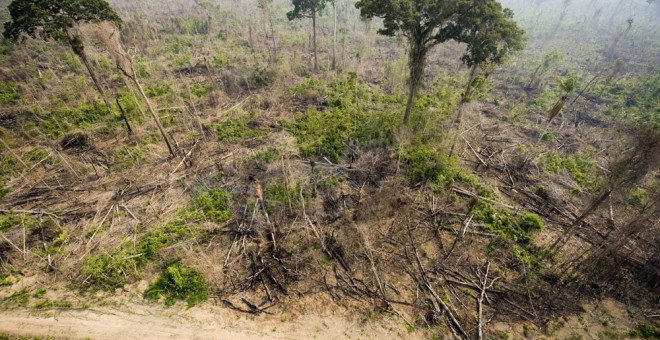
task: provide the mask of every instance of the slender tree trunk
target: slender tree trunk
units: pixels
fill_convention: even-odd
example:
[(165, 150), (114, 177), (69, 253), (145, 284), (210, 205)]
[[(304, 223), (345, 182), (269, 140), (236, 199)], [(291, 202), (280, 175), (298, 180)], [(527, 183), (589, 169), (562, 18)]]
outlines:
[(277, 58), (277, 47), (275, 33), (274, 25), (272, 15), (272, 13), (269, 13), (268, 16), (269, 24), (271, 32), (271, 38), (273, 49), (273, 60), (276, 60)]
[(118, 96), (116, 99), (116, 103), (120, 111), (122, 119), (123, 119), (125, 123), (129, 134), (132, 134), (133, 131), (125, 112), (125, 111), (121, 105), (119, 98)]
[(76, 35), (69, 34), (69, 42), (75, 54), (80, 58), (87, 70), (97, 90), (101, 96), (109, 112), (112, 112), (112, 108), (109, 102), (106, 97), (105, 93), (100, 84), (93, 70), (90, 65), (80, 38)]
[(130, 63), (131, 69), (131, 75), (128, 74), (122, 69), (127, 76), (133, 81), (141, 95), (143, 99), (147, 105), (148, 109), (164, 140), (167, 146), (169, 151), (172, 158), (177, 157), (173, 149), (162, 125), (153, 107), (145, 93), (138, 79), (132, 60)]
[(313, 35), (313, 46), (314, 66), (314, 71), (318, 71), (317, 47), (316, 38), (316, 11), (314, 10), (312, 15)]
[(332, 65), (332, 70), (336, 70), (336, 66), (337, 42), (337, 9), (336, 0), (334, 0), (333, 2), (332, 0), (333, 10), (334, 19), (333, 32), (333, 46)]
[(465, 94), (463, 98), (463, 102), (465, 102), (469, 100), (471, 95), (472, 89), (472, 84), (476, 76), (478, 65), (474, 64), (476, 65), (473, 65), (470, 71), (468, 82)]
[(426, 46), (424, 46), (423, 39), (419, 39), (419, 41), (412, 41), (409, 54), (409, 68), (410, 72), (409, 83), (409, 90), (403, 124), (407, 125), (408, 124), (414, 101), (416, 95), (422, 82), (425, 67), (426, 55), (428, 50)]

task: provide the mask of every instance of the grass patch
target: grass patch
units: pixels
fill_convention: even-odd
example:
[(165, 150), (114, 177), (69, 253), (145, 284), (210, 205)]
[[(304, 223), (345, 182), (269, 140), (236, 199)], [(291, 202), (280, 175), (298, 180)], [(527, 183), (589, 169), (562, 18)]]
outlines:
[(146, 155), (146, 146), (125, 146), (127, 145), (121, 147), (119, 151), (114, 154), (115, 159), (115, 163), (119, 168), (124, 169), (128, 169), (132, 167), (141, 160), (145, 159)]
[(56, 301), (44, 300), (36, 303), (34, 306), (35, 309), (40, 309), (59, 308), (70, 308), (73, 306), (71, 302), (65, 301)]
[(88, 256), (82, 270), (84, 274), (88, 276), (88, 282), (95, 286), (109, 290), (121, 287), (129, 281), (139, 276), (139, 270), (150, 261), (157, 259), (161, 250), (191, 237), (201, 237), (197, 223), (205, 221), (220, 223), (226, 221), (231, 217), (230, 205), (231, 195), (222, 189), (212, 189), (198, 195), (191, 204), (179, 210), (173, 220), (162, 225), (150, 228), (148, 232), (139, 237), (135, 243), (130, 240), (125, 242), (114, 251)]
[(510, 212), (506, 209), (500, 209), (496, 208), (490, 203), (483, 201), (479, 201), (471, 207), (471, 212), (474, 220), (483, 222), (485, 231), (498, 234), (519, 244), (525, 245), (530, 243), (533, 234), (543, 229), (544, 225), (543, 221), (538, 215), (527, 212), (515, 215)]
[(356, 146), (364, 147), (388, 146), (394, 144), (394, 129), (400, 122), (400, 106), (396, 97), (383, 95), (378, 89), (370, 89), (367, 84), (360, 83), (354, 73), (349, 73), (325, 82), (315, 78), (308, 78), (299, 85), (293, 88), (291, 92), (307, 109), (303, 112), (297, 112), (293, 123), (281, 122), (282, 125), (294, 135), (301, 155), (305, 157), (325, 157), (333, 163), (338, 163), (347, 151), (347, 141), (352, 140)]
[(635, 338), (652, 339), (660, 339), (660, 328), (652, 325), (644, 324), (638, 324), (636, 327), (628, 332), (628, 336)]
[(551, 151), (542, 158), (542, 164), (544, 169), (552, 173), (557, 173), (561, 171), (566, 171), (580, 186), (589, 190), (592, 192), (596, 192), (600, 188), (601, 182), (599, 174), (596, 170), (595, 161), (587, 159), (589, 157), (574, 155), (563, 157), (554, 151)]
[(216, 133), (219, 141), (224, 142), (234, 142), (239, 141), (245, 139), (257, 138), (262, 136), (265, 134), (260, 131), (251, 129), (247, 127), (246, 121), (242, 119), (236, 120), (230, 120), (224, 123), (215, 125)]
[(7, 213), (0, 216), (0, 232), (5, 232), (16, 227), (23, 228), (31, 228), (37, 225), (37, 221), (36, 221), (29, 215), (21, 213), (17, 214), (11, 213)]
[(145, 296), (151, 299), (158, 300), (165, 296), (165, 303), (168, 307), (172, 305), (178, 300), (185, 300), (189, 309), (190, 308), (208, 299), (206, 284), (198, 271), (194, 269), (182, 266), (178, 260), (168, 263), (164, 271), (157, 281), (148, 288), (145, 292)]

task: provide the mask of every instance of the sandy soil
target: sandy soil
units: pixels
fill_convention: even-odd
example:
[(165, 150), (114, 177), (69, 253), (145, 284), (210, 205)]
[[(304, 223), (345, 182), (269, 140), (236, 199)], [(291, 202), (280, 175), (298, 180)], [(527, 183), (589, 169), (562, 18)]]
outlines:
[(424, 337), (421, 333), (416, 335), (408, 333), (401, 322), (387, 318), (367, 321), (339, 316), (324, 316), (312, 314), (301, 316), (294, 316), (283, 313), (279, 315), (255, 317), (214, 306), (202, 306), (187, 310), (184, 306), (165, 308), (161, 306), (127, 305), (120, 308), (100, 308), (38, 311), (32, 310), (0, 311), (0, 334), (27, 336), (66, 338), (119, 339), (123, 338), (146, 339), (267, 339), (347, 339), (351, 338), (370, 339), (390, 339), (411, 336), (417, 338)]

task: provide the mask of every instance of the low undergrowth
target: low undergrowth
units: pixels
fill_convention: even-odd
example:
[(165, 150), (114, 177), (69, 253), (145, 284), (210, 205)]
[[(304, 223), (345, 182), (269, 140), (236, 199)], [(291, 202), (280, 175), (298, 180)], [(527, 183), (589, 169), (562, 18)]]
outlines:
[(140, 275), (139, 269), (151, 261), (157, 259), (161, 250), (189, 238), (201, 237), (203, 233), (199, 227), (199, 223), (206, 221), (216, 223), (220, 223), (227, 220), (232, 216), (229, 207), (231, 200), (230, 194), (221, 189), (212, 189), (198, 195), (190, 205), (179, 210), (173, 220), (160, 226), (152, 227), (135, 242), (131, 240), (124, 241), (115, 251), (88, 256), (82, 270), (87, 277), (87, 281), (92, 285), (109, 290), (120, 287)]
[(163, 272), (156, 282), (153, 283), (145, 292), (145, 296), (151, 299), (158, 300), (165, 296), (165, 303), (168, 307), (172, 305), (178, 300), (185, 300), (187, 304), (188, 309), (208, 299), (207, 286), (200, 274), (197, 270), (183, 266), (179, 261), (172, 261), (167, 264)]

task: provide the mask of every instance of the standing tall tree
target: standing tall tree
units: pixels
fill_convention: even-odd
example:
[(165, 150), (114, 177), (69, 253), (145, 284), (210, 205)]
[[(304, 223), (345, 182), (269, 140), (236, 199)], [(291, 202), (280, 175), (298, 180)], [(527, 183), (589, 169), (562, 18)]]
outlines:
[(494, 1), (483, 1), (476, 5), (466, 8), (466, 14), (458, 24), (465, 27), (458, 40), (467, 44), (468, 48), (462, 60), (470, 68), (470, 72), (464, 100), (468, 100), (471, 94), (472, 84), (480, 67), (487, 65), (494, 65), (501, 64), (507, 56), (514, 52), (522, 50), (525, 46), (524, 31), (518, 27), (513, 18), (513, 12), (509, 9), (502, 10), (501, 5)]
[(79, 23), (96, 23), (104, 21), (113, 22), (116, 26), (121, 26), (121, 19), (105, 0), (14, 0), (8, 7), (11, 18), (9, 22), (5, 23), (3, 34), (5, 38), (15, 41), (21, 39), (26, 35), (31, 37), (46, 40), (55, 40), (69, 45), (77, 56), (81, 59), (108, 109), (112, 110), (110, 104), (88, 60), (81, 37), (75, 28)]
[(317, 15), (324, 9), (326, 4), (326, 0), (292, 0), (292, 2), (294, 9), (287, 13), (287, 17), (290, 21), (292, 20), (304, 18), (312, 18), (313, 42), (314, 70), (317, 71), (318, 69), (318, 65), (316, 35), (316, 23)]
[[(449, 40), (455, 40), (460, 41), (465, 35), (466, 30), (477, 31), (480, 27), (492, 26), (491, 21), (503, 11), (502, 7), (493, 5), (494, 0), (359, 0), (356, 4), (363, 18), (377, 17), (382, 18), (384, 27), (377, 32), (381, 34), (391, 36), (401, 33), (409, 42), (409, 90), (404, 119), (404, 125), (408, 122), (416, 94), (421, 86), (428, 53), (434, 47)], [(469, 17), (475, 15), (477, 11), (472, 10), (473, 6), (487, 10), (480, 19)]]

